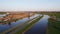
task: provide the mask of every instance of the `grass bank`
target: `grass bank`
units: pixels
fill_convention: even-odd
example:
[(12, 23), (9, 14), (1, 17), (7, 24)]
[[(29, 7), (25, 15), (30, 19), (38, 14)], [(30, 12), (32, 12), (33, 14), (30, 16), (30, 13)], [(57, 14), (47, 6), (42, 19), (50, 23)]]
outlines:
[(31, 22), (26, 26), (22, 29), (16, 32), (15, 34), (22, 34), (22, 32), (24, 32), (26, 30), (35, 23), (40, 20), (41, 17), (42, 19), (42, 16), (38, 16), (40, 17), (36, 19)]
[(6, 14), (8, 12), (0, 12), (0, 14)]
[[(48, 21), (48, 34), (60, 34), (60, 21), (54, 20), (56, 21), (49, 19), (48, 18), (49, 23)], [(60, 18), (60, 17), (59, 13), (57, 13), (54, 15), (58, 18)]]
[[(55, 21), (51, 19), (48, 19), (49, 23), (48, 21), (48, 27), (47, 31), (49, 32), (46, 33), (51, 34), (60, 34), (60, 21), (55, 20)], [(55, 16), (56, 18), (60, 18), (60, 12), (42, 12), (42, 14), (45, 14), (51, 16)]]

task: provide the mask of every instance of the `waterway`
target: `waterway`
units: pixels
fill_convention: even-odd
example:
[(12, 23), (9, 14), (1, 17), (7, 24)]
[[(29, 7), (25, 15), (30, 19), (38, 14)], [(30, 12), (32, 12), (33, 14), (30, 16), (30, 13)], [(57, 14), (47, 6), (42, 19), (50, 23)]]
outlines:
[(44, 15), (38, 22), (34, 24), (31, 28), (27, 30), (24, 34), (46, 34), (46, 30), (48, 25), (48, 20), (49, 16), (48, 15)]
[(13, 27), (19, 24), (22, 24), (34, 18), (40, 15), (41, 14), (36, 14), (32, 16), (30, 16), (30, 19), (28, 17), (26, 18), (21, 19), (15, 22), (11, 22), (10, 26), (9, 24), (0, 24), (0, 33), (4, 31)]

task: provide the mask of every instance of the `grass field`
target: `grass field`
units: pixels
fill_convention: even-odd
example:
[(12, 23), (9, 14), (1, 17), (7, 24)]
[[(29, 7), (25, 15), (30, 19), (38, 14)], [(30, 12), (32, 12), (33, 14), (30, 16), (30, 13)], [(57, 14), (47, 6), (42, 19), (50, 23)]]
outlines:
[[(48, 34), (60, 34), (60, 21), (54, 20), (53, 20), (49, 18), (48, 21), (49, 19), (48, 26)], [(60, 13), (56, 12), (58, 13), (51, 13), (52, 16), (56, 16), (57, 17), (55, 18), (60, 18)], [(59, 20), (60, 20), (60, 19), (59, 19)]]

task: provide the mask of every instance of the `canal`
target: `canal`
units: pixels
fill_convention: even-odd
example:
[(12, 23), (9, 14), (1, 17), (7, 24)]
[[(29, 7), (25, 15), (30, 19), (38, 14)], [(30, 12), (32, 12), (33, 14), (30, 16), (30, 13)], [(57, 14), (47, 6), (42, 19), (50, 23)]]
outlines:
[(48, 26), (48, 20), (49, 16), (48, 15), (44, 15), (38, 22), (34, 24), (31, 28), (27, 30), (24, 34), (46, 34), (47, 24)]
[(9, 24), (0, 24), (0, 33), (5, 31), (6, 30), (7, 30), (16, 26), (20, 24), (22, 24), (34, 18), (40, 15), (41, 14), (36, 14), (32, 16), (30, 16), (30, 19), (28, 17), (26, 18), (21, 19), (15, 22), (11, 22), (10, 26)]

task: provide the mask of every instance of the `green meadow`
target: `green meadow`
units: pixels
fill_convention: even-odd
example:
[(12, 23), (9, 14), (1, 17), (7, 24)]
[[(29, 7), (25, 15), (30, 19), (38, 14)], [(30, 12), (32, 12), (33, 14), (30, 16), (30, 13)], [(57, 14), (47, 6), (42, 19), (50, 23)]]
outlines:
[[(49, 34), (60, 34), (60, 12), (55, 12), (48, 14), (48, 15), (53, 18), (49, 18), (48, 21), (49, 21), (48, 24), (48, 31), (47, 29), (48, 33)], [(52, 17), (53, 16), (55, 17)], [(54, 18), (55, 18), (55, 19), (54, 20)]]

